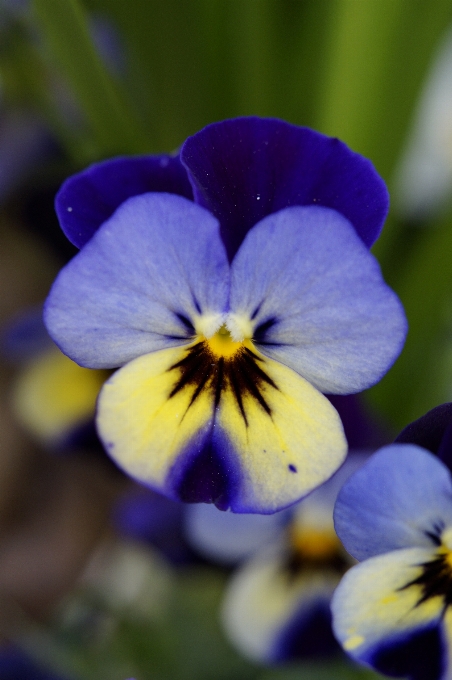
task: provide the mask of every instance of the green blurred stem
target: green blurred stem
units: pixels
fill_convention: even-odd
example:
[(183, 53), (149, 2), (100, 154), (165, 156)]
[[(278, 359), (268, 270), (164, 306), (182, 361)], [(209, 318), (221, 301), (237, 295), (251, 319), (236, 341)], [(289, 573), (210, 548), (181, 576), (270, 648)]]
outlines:
[(46, 47), (55, 60), (62, 74), (72, 89), (94, 135), (97, 147), (96, 152), (100, 157), (115, 153), (130, 153), (144, 151), (147, 145), (147, 138), (135, 113), (128, 103), (122, 90), (105, 68), (91, 40), (85, 12), (77, 0), (33, 0), (33, 10)]
[(441, 381), (444, 354), (447, 344), (448, 309), (452, 295), (452, 215), (449, 215), (437, 224), (430, 227), (421, 235), (406, 261), (399, 279), (395, 287), (405, 308), (409, 324), (407, 341), (400, 357), (385, 378), (368, 393), (370, 400), (399, 428), (404, 426), (446, 398), (446, 390)]

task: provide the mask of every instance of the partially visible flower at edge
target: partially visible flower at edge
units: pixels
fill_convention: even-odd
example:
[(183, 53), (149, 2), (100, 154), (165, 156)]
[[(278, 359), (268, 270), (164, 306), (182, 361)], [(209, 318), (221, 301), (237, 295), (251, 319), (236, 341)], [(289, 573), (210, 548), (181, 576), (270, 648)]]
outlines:
[(388, 675), (416, 680), (446, 680), (451, 674), (452, 630), (452, 482), (450, 471), (438, 458), (419, 446), (408, 444), (394, 444), (380, 450), (346, 482), (339, 494), (334, 513), (336, 531), (350, 554), (361, 562), (346, 574), (334, 594), (332, 605), (334, 631), (343, 648), (356, 660)]
[(452, 471), (452, 402), (446, 402), (430, 410), (424, 415), (404, 428), (395, 440), (395, 443), (405, 443), (414, 444), (428, 450), (438, 456), (443, 463)]
[(3, 357), (20, 365), (18, 373), (12, 383), (11, 404), (15, 417), (28, 432), (43, 445), (58, 450), (77, 447), (94, 439), (94, 430), (93, 423), (97, 396), (108, 375), (106, 371), (90, 370), (79, 366), (62, 353), (51, 340), (42, 321), (42, 306), (25, 310), (10, 321), (4, 329), (0, 341)]
[[(45, 316), (50, 333), (62, 350), (81, 365), (93, 368), (122, 367), (105, 385), (99, 398), (98, 429), (108, 451), (128, 473), (166, 495), (186, 501), (214, 502), (219, 508), (242, 512), (274, 512), (293, 503), (331, 476), (343, 460), (347, 449), (338, 415), (319, 391), (341, 394), (361, 391), (380, 379), (398, 355), (406, 334), (406, 322), (398, 299), (384, 284), (377, 264), (360, 239), (370, 244), (377, 235), (387, 208), (387, 196), (372, 166), (338, 141), (279, 121), (250, 118), (211, 125), (186, 141), (180, 154), (188, 175), (176, 157), (119, 159), (95, 166), (64, 184), (56, 204), (63, 228), (83, 249), (58, 276), (47, 302)], [(130, 187), (146, 191), (146, 167), (157, 191), (130, 196)], [(116, 211), (118, 195), (112, 203), (112, 185), (125, 200)], [(189, 200), (191, 179), (197, 204)], [(177, 195), (164, 193), (173, 185)]]

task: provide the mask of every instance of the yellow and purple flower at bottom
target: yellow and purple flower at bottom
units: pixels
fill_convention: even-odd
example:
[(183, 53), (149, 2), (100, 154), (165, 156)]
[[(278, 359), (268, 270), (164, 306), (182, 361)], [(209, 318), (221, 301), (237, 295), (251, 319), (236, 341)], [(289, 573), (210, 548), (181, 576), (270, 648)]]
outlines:
[(347, 447), (340, 420), (324, 393), (345, 394), (361, 391), (380, 379), (398, 355), (406, 334), (406, 321), (398, 299), (383, 282), (378, 265), (367, 248), (378, 235), (387, 209), (387, 192), (370, 164), (336, 140), (279, 121), (251, 118), (211, 125), (186, 141), (179, 157), (118, 159), (94, 166), (65, 183), (56, 202), (63, 228), (82, 250), (60, 273), (47, 300), (45, 318), (50, 334), (63, 352), (84, 367), (120, 368), (105, 384), (99, 397), (97, 423), (99, 434), (108, 452), (130, 475), (170, 497), (189, 502), (213, 502), (220, 508), (236, 512), (271, 513), (293, 504), (328, 479), (343, 462)]
[(270, 516), (222, 514), (212, 506), (200, 505), (189, 506), (186, 510), (186, 536), (204, 556), (224, 564), (236, 563), (237, 567), (226, 587), (222, 610), (222, 622), (228, 637), (235, 647), (251, 660), (266, 664), (276, 664), (306, 659), (323, 659), (338, 655), (340, 647), (334, 638), (331, 627), (330, 601), (334, 590), (343, 575), (353, 562), (340, 543), (333, 526), (333, 509), (336, 496), (342, 484), (352, 472), (361, 466), (368, 456), (364, 454), (352, 453), (342, 468), (327, 482), (292, 508)]
[(343, 648), (355, 659), (393, 677), (401, 677), (413, 680), (446, 680), (452, 676), (452, 482), (450, 467), (452, 447), (452, 404), (447, 404), (437, 408), (406, 428), (396, 443), (380, 450), (346, 482), (339, 494), (335, 509), (335, 527), (347, 551), (360, 562), (345, 575), (334, 596), (332, 606), (334, 631)]

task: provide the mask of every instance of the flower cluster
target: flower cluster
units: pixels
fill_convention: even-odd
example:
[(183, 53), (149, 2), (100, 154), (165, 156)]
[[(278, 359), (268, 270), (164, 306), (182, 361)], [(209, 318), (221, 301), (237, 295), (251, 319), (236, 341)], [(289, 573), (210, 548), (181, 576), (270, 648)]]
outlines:
[(406, 321), (398, 299), (384, 283), (378, 266), (368, 249), (378, 235), (387, 210), (387, 191), (370, 163), (336, 140), (272, 119), (244, 118), (211, 125), (185, 141), (179, 156), (120, 158), (95, 165), (66, 181), (56, 201), (62, 228), (81, 251), (60, 273), (46, 302), (45, 319), (49, 332), (62, 351), (82, 366), (93, 368), (120, 368), (101, 389), (96, 426), (108, 452), (129, 474), (170, 497), (184, 501), (209, 502), (236, 512), (274, 512), (299, 500), (331, 476), (344, 460), (347, 448), (340, 419), (324, 393), (345, 394), (361, 391), (379, 380), (399, 354), (406, 334)]

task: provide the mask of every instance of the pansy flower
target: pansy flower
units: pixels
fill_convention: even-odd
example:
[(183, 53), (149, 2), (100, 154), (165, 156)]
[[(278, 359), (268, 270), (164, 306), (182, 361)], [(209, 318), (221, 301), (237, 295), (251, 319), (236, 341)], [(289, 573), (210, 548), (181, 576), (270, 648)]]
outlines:
[[(83, 249), (60, 273), (47, 300), (45, 319), (51, 335), (64, 353), (81, 365), (93, 368), (121, 367), (103, 387), (98, 404), (97, 429), (109, 453), (130, 475), (177, 500), (210, 502), (237, 512), (274, 512), (297, 501), (332, 475), (345, 458), (346, 444), (339, 417), (322, 392), (340, 394), (359, 392), (379, 380), (398, 355), (405, 337), (406, 321), (398, 299), (384, 284), (378, 265), (366, 247), (377, 236), (386, 208), (386, 195), (371, 165), (335, 140), (278, 121), (250, 118), (211, 125), (186, 141), (178, 158), (117, 160), (87, 171), (64, 186), (57, 203), (64, 227)], [(143, 182), (143, 167), (167, 169), (167, 182), (153, 183), (150, 193)], [(118, 190), (115, 197), (106, 176)], [(172, 181), (176, 193), (167, 193)]]
[[(227, 586), (222, 611), (222, 621), (229, 639), (245, 656), (262, 663), (278, 663), (310, 658), (326, 658), (341, 651), (332, 633), (330, 603), (333, 592), (341, 577), (353, 562), (339, 541), (333, 526), (333, 508), (338, 491), (351, 473), (362, 465), (366, 458), (364, 454), (355, 453), (350, 455), (344, 465), (331, 479), (290, 510), (271, 516), (280, 519), (278, 528), (275, 522), (258, 527), (255, 544), (260, 536), (262, 545), (238, 567)], [(234, 545), (233, 527), (243, 518), (222, 513), (231, 519), (230, 531), (224, 525), (225, 544)], [(192, 512), (208, 512), (209, 506), (194, 506)]]
[(393, 677), (401, 677), (413, 680), (445, 680), (452, 675), (452, 481), (449, 469), (435, 456), (425, 449), (411, 444), (394, 444), (380, 450), (346, 482), (339, 494), (335, 509), (335, 525), (338, 534), (349, 553), (362, 562), (351, 569), (344, 577), (334, 595), (332, 605), (334, 631), (344, 649), (355, 659)]

